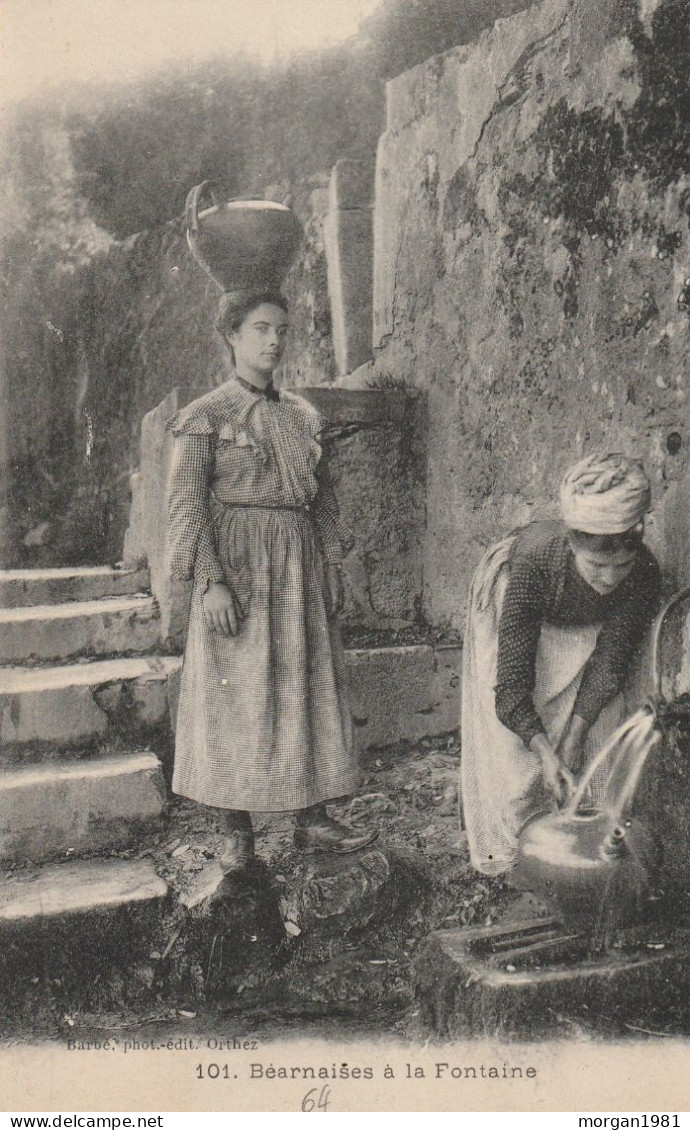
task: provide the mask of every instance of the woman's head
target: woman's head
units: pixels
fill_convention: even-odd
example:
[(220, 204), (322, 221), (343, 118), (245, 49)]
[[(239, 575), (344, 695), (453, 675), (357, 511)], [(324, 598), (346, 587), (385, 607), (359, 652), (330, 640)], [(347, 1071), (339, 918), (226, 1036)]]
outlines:
[(225, 293), (221, 300), (216, 321), (216, 328), (225, 341), (240, 376), (270, 375), (278, 365), (284, 350), (288, 326), (288, 309), (286, 301), (280, 292), (262, 291), (239, 291)]
[(577, 570), (586, 582), (601, 595), (606, 595), (614, 590), (631, 572), (637, 559), (642, 544), (643, 526), (641, 523), (630, 530), (620, 534), (600, 535), (572, 529), (568, 530), (569, 543), (574, 556)]
[(602, 595), (612, 592), (633, 569), (642, 543), (644, 517), (650, 507), (651, 495), (650, 485), (641, 463), (618, 453), (590, 455), (569, 469), (562, 482), (560, 491), (561, 513), (568, 530), (569, 541), (579, 573), (588, 584)]

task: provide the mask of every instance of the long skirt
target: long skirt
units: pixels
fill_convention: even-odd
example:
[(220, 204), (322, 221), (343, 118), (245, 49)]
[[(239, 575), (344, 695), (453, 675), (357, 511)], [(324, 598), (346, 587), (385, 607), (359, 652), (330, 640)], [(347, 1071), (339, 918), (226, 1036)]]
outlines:
[(202, 601), (204, 582), (201, 578), (193, 589), (177, 720), (173, 791), (213, 807), (262, 811), (284, 811), (305, 807), (352, 793), (358, 777), (353, 747), (344, 658), (337, 621), (326, 613), (324, 567), (309, 515), (302, 511), (225, 507), (216, 524), (218, 550), (226, 581), (232, 586), (247, 614), (236, 636), (226, 637), (207, 628)]
[[(464, 816), (472, 865), (487, 876), (504, 873), (515, 865), (518, 833), (527, 819), (536, 812), (554, 806), (544, 788), (540, 759), (512, 732), (501, 723), (496, 715), (494, 690), (497, 679), (498, 633), (501, 611), (509, 577), (509, 556), (515, 538), (506, 538), (491, 548), (478, 567), (471, 587), (463, 654), (461, 749), (461, 782)], [(562, 629), (545, 623), (541, 628), (536, 661), (534, 701), (549, 739), (555, 747), (564, 733), (572, 715), (586, 663), (594, 651), (600, 625)], [(600, 750), (625, 716), (624, 696), (619, 695), (604, 708), (589, 732), (585, 750), (585, 763)], [(591, 785), (592, 801), (595, 805), (608, 769), (604, 766)]]

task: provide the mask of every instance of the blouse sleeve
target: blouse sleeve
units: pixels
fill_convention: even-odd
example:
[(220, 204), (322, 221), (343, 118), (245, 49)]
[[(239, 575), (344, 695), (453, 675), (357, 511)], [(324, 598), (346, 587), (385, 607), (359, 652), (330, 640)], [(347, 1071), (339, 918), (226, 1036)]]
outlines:
[(310, 511), (319, 538), (326, 563), (338, 565), (354, 543), (354, 538), (346, 526), (342, 523), (325, 452), (324, 452), (315, 469), (318, 489), (310, 505)]
[(543, 616), (543, 597), (547, 587), (547, 579), (538, 563), (528, 558), (514, 560), (511, 564), (510, 576), (504, 599), (499, 625), (498, 638), (497, 682), (495, 688), (495, 704), (497, 716), (502, 724), (515, 733), (528, 745), (535, 735), (544, 732), (544, 727), (534, 704), (536, 658)]
[(573, 711), (591, 726), (605, 705), (622, 689), (628, 675), (633, 657), (658, 609), (661, 583), (659, 566), (650, 553), (627, 588), (625, 603), (615, 608), (604, 622), (598, 635), (596, 647), (585, 668)]
[(184, 580), (199, 576), (207, 582), (223, 582), (225, 578), (218, 557), (209, 504), (209, 480), (214, 458), (213, 439), (210, 434), (186, 434), (175, 437), (171, 472), (168, 489), (168, 542), (169, 568), (172, 575)]

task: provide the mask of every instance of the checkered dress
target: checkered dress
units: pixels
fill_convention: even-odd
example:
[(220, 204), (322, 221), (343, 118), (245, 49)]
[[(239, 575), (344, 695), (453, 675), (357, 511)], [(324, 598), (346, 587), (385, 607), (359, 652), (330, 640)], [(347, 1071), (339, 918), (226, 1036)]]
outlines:
[[(285, 391), (274, 401), (235, 378), (178, 412), (168, 424), (176, 438), (170, 482), (168, 539), (171, 573), (183, 579), (194, 578), (177, 725), (173, 791), (202, 803), (223, 808), (268, 811), (294, 810), (350, 793), (357, 784), (343, 654), (337, 622), (326, 613), (323, 560), (336, 564), (351, 544), (350, 534), (342, 525), (322, 449), (326, 421), (306, 400)], [(236, 637), (224, 637), (206, 627), (202, 598), (209, 581), (230, 584), (247, 614)]]

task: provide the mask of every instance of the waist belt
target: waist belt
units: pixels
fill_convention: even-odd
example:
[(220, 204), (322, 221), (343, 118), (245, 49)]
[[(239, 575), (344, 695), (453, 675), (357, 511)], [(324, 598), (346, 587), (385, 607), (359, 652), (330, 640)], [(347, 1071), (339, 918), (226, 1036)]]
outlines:
[(238, 508), (277, 511), (298, 512), (309, 512), (309, 505), (283, 505), (261, 504), (238, 502), (223, 502), (214, 497), (214, 502), (219, 506), (226, 508)]

